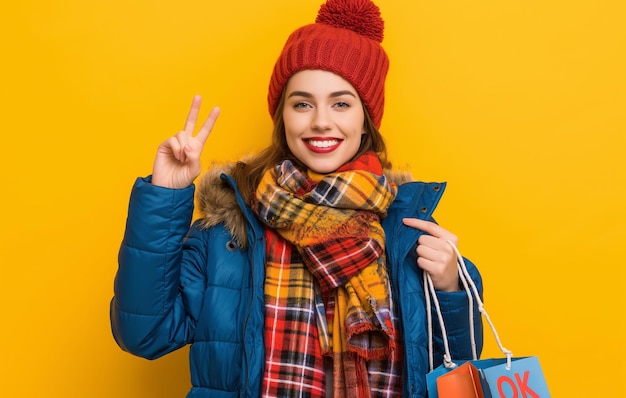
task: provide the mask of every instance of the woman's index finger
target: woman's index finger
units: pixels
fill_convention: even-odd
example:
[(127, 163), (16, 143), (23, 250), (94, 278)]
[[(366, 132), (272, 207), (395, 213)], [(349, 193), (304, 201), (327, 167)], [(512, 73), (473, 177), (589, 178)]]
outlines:
[(408, 226), (422, 231), (433, 237), (441, 239), (448, 241), (452, 243), (456, 246), (458, 245), (458, 238), (452, 233), (447, 230), (436, 223), (432, 221), (421, 220), (414, 218), (403, 218), (403, 223)]
[(202, 100), (201, 95), (195, 95), (193, 99), (192, 104), (186, 119), (184, 130), (187, 134), (192, 135), (195, 128), (195, 126), (198, 116)]
[(422, 220), (415, 218), (403, 218), (403, 223), (408, 226), (428, 233), (433, 236), (441, 238), (448, 232), (444, 229), (437, 224), (433, 222)]

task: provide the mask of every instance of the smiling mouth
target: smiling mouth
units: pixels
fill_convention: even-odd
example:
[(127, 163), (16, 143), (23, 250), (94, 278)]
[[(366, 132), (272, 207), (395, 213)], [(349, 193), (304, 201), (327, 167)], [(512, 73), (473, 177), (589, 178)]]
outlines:
[(326, 148), (334, 146), (336, 146), (340, 141), (337, 139), (321, 140), (309, 139), (304, 141), (309, 145), (318, 148)]
[(314, 152), (319, 153), (323, 153), (330, 152), (337, 148), (341, 144), (342, 140), (334, 138), (330, 139), (323, 139), (312, 138), (308, 139), (303, 140), (307, 147)]

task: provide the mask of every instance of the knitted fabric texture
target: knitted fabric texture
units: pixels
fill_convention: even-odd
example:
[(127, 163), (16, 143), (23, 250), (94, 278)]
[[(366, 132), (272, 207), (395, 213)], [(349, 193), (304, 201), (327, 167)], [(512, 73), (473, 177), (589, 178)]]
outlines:
[(297, 396), (302, 392), (312, 397), (325, 396), (324, 355), (333, 361), (334, 397), (400, 396), (401, 387), (402, 352), (397, 321), (394, 315), (384, 253), (385, 238), (380, 220), (395, 197), (397, 187), (386, 180), (376, 155), (371, 152), (333, 173), (325, 175), (317, 182), (297, 170), (290, 161), (285, 161), (265, 174), (257, 190), (256, 213), (266, 225), (267, 256), (265, 290), (266, 306), (266, 325), (265, 329), (266, 361), (262, 396)]
[(319, 69), (336, 73), (348, 81), (357, 91), (376, 127), (380, 128), (384, 107), (384, 85), (389, 66), (389, 60), (381, 45), (383, 38), (384, 24), (378, 7), (370, 0), (328, 0), (320, 9), (315, 23), (301, 27), (290, 35), (274, 67), (269, 86), (268, 101), (270, 114), (273, 118), (281, 96), (290, 77), (297, 72), (308, 69)]

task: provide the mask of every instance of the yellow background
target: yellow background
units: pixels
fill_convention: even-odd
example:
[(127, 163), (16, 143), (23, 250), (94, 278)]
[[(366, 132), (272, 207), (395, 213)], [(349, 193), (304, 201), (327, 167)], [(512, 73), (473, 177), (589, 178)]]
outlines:
[[(0, 105), (2, 196), (0, 320), (1, 397), (183, 397), (189, 388), (186, 349), (152, 363), (120, 351), (111, 337), (108, 315), (118, 247), (123, 233), (129, 190), (136, 176), (149, 174), (157, 144), (181, 128), (193, 94), (203, 94), (206, 106), (221, 105), (222, 115), (205, 151), (204, 161), (233, 159), (267, 145), (270, 127), (265, 98), (270, 69), (289, 32), (313, 20), (321, 0), (221, 1), (24, 0), (6, 3), (0, 9)], [(460, 236), (461, 251), (479, 265), (485, 280), (487, 306), (505, 344), (517, 355), (538, 355), (554, 397), (626, 397), (623, 376), (626, 369), (625, 327), (626, 165), (626, 77), (626, 6), (622, 0), (430, 1), (377, 0), (387, 24), (384, 45), (392, 59), (383, 127), (396, 166), (410, 166), (417, 179), (449, 181), (449, 188), (435, 216), (442, 225)], [(487, 334), (486, 357), (499, 355), (491, 336)]]

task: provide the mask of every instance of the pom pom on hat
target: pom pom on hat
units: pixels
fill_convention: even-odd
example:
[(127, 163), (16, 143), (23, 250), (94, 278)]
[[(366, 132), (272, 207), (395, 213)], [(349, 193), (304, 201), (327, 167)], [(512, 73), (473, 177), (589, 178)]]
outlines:
[(381, 17), (379, 8), (370, 0), (329, 0), (319, 8), (316, 23), (303, 26), (290, 35), (275, 65), (270, 81), (268, 96), (268, 104), (270, 113), (273, 118), (286, 83), (292, 75), (302, 70), (311, 69), (319, 69), (333, 72), (341, 76), (352, 84), (358, 93), (376, 127), (380, 126), (384, 108), (384, 84), (389, 65), (388, 58), (381, 45), (384, 35), (384, 22)]
[(329, 0), (321, 6), (316, 19), (315, 23), (322, 23), (339, 28), (348, 29), (378, 42), (382, 42), (384, 37), (384, 22), (381, 17), (379, 8), (369, 0), (357, 0), (351, 1)]

